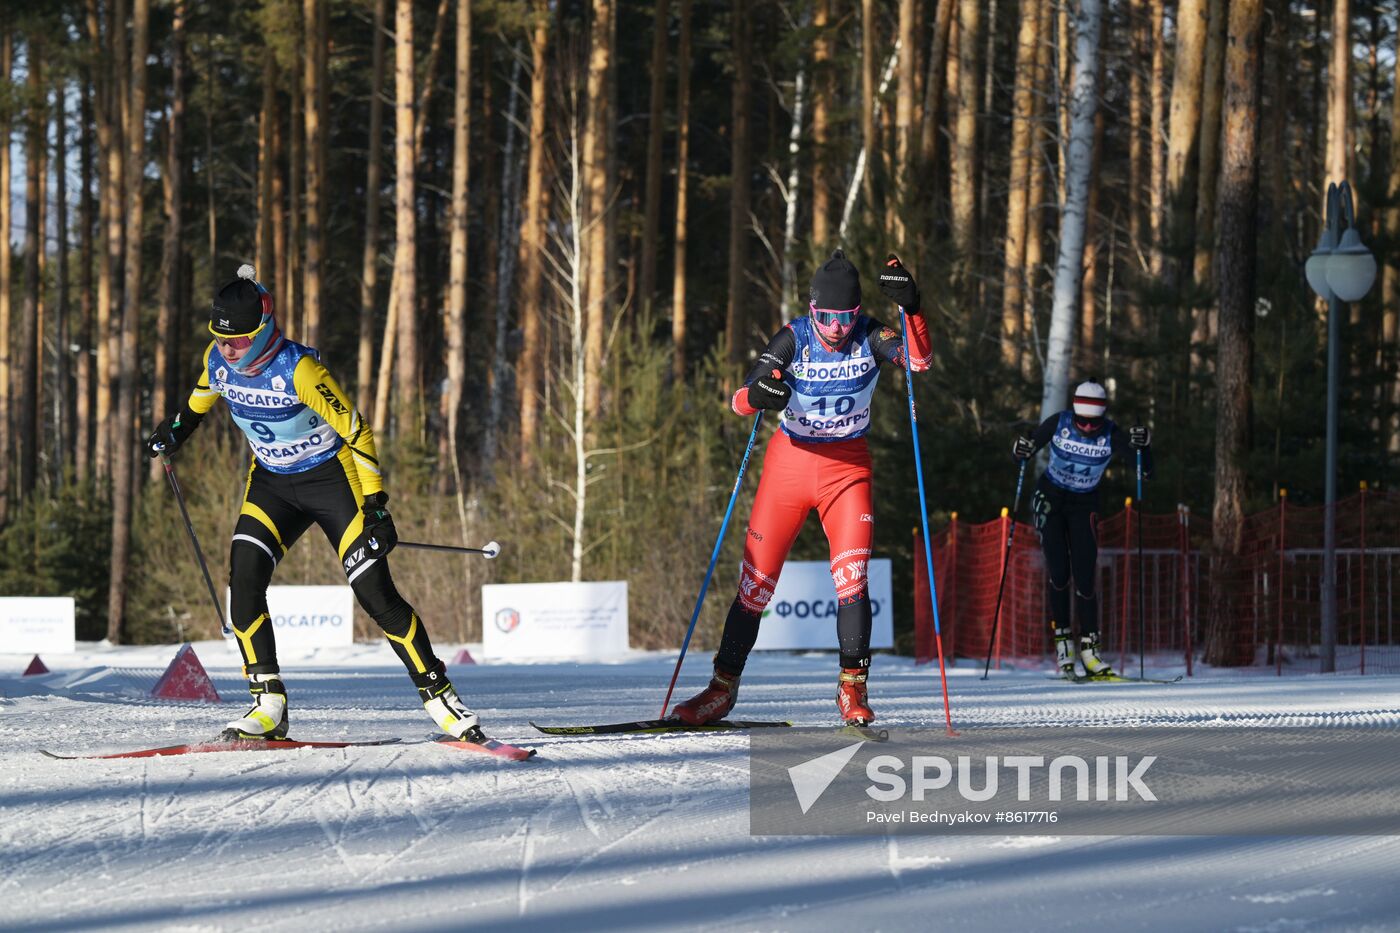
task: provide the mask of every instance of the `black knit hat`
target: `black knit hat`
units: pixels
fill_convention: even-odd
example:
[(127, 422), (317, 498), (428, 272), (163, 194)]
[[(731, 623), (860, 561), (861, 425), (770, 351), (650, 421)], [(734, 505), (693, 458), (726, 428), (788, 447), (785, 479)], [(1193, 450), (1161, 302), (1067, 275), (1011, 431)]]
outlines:
[(816, 308), (830, 310), (854, 310), (861, 305), (861, 292), (858, 271), (846, 258), (842, 249), (835, 249), (827, 262), (817, 269), (811, 280), (810, 297)]
[(230, 281), (220, 288), (213, 300), (209, 329), (215, 336), (226, 337), (248, 336), (257, 331), (262, 324), (263, 306), (262, 294), (252, 280), (240, 277)]

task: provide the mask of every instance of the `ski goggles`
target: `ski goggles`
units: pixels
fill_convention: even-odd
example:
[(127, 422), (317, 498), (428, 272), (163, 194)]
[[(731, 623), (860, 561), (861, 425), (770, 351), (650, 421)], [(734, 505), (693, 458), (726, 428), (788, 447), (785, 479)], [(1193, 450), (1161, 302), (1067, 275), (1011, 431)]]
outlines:
[(220, 348), (230, 348), (236, 350), (244, 350), (251, 347), (257, 335), (262, 329), (261, 327), (252, 334), (230, 337), (226, 337), (215, 335), (214, 339)]
[(809, 309), (815, 323), (824, 328), (830, 328), (834, 326), (839, 326), (843, 328), (852, 326), (856, 318), (860, 313), (859, 305), (856, 309), (842, 311), (822, 309), (818, 309), (814, 303), (809, 303)]

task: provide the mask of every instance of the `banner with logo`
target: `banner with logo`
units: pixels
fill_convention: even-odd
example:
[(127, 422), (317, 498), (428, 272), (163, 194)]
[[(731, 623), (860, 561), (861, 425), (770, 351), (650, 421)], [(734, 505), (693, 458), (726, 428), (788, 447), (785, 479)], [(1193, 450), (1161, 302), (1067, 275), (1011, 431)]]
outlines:
[(530, 658), (590, 659), (620, 655), (628, 650), (628, 602), (626, 581), (581, 583), (493, 584), (482, 585), (483, 627), (483, 654), (489, 658), (507, 659)]
[[(278, 650), (329, 647), (353, 644), (354, 639), (354, 591), (346, 585), (306, 586), (269, 586), (267, 597), (270, 617)], [(226, 613), (231, 598), (226, 588)]]
[(2, 597), (0, 601), (0, 652), (29, 654), (52, 653), (72, 653), (76, 650), (75, 601), (73, 597)]
[[(833, 579), (828, 562), (789, 561), (784, 566), (773, 596), (762, 617), (756, 648), (771, 650), (838, 650), (839, 644), (836, 623), (837, 604)], [(869, 592), (872, 606), (872, 648), (893, 648), (893, 623), (891, 561), (883, 558), (868, 561)]]

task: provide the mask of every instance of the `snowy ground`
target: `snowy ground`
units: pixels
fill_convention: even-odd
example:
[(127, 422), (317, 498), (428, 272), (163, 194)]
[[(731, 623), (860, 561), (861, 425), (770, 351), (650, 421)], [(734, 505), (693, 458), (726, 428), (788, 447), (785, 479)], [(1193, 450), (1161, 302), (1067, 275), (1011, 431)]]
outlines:
[[(94, 752), (203, 739), (244, 708), (235, 658), (220, 644), (200, 643), (196, 648), (227, 702), (219, 708), (133, 699), (173, 654), (173, 647), (102, 649), (46, 658), (55, 674), (19, 679), (28, 657), (0, 654), (0, 930), (427, 930), (490, 927), (584, 930), (699, 929), (747, 930), (1110, 929), (1291, 931), (1400, 929), (1400, 838), (1281, 839), (1209, 837), (930, 837), (882, 839), (752, 837), (747, 830), (747, 739), (740, 735), (553, 738), (532, 733), (528, 720), (582, 724), (655, 716), (674, 657), (643, 654), (616, 664), (483, 665), (453, 669), (454, 678), (496, 735), (540, 749), (536, 760), (520, 765), (428, 745), (324, 751), (241, 753), (120, 761), (54, 761), (35, 749)], [(970, 665), (950, 672), (958, 725), (1130, 721), (1145, 724), (1234, 722), (1400, 724), (1400, 677), (1273, 677), (1208, 675), (1178, 685), (1073, 687), (1032, 672), (1001, 672), (984, 684)], [(282, 663), (291, 696), (294, 738), (422, 738), (431, 728), (408, 681), (386, 647), (360, 647)], [(745, 678), (738, 715), (817, 725), (834, 721), (832, 656), (756, 657)], [(872, 699), (886, 726), (937, 726), (936, 671), (881, 656), (872, 677)], [(678, 693), (691, 693), (706, 675), (706, 657), (688, 661)]]

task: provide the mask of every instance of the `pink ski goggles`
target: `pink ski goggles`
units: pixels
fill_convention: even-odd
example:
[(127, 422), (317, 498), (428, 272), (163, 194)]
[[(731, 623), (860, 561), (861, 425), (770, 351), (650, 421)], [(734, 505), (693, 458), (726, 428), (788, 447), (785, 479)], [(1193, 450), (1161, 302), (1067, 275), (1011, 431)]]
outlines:
[(244, 335), (246, 336), (228, 337), (215, 337), (216, 342), (220, 348), (227, 347), (236, 350), (248, 349), (252, 345), (255, 335)]
[(809, 303), (809, 310), (813, 320), (819, 331), (825, 336), (841, 337), (845, 335), (853, 325), (856, 318), (861, 312), (859, 307), (849, 310), (840, 310), (818, 309), (814, 303)]

